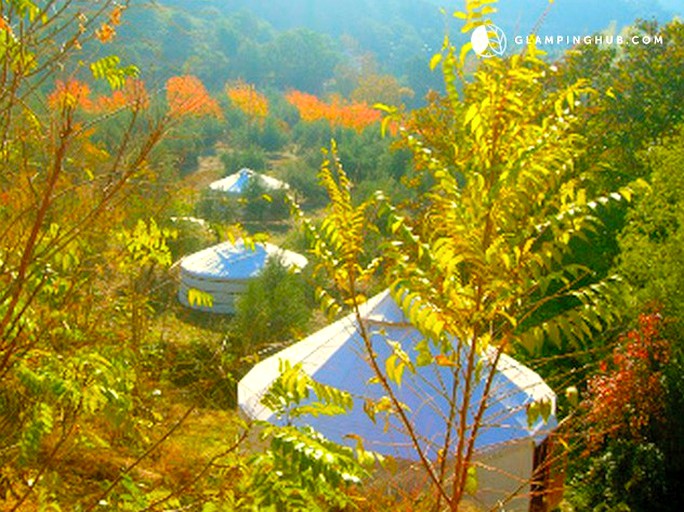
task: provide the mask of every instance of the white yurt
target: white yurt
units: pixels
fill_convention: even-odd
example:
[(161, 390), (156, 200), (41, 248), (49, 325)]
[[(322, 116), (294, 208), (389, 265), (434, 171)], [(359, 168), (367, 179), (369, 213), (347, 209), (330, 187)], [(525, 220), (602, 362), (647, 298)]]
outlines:
[[(307, 258), (297, 253), (282, 249), (272, 244), (259, 242), (251, 245), (245, 244), (241, 239), (234, 242), (225, 242), (202, 250), (185, 257), (180, 261), (180, 282), (178, 296), (180, 303), (191, 308), (214, 313), (235, 313), (235, 298), (244, 292), (249, 281), (260, 273), (270, 259), (277, 258), (289, 268), (300, 269), (307, 265)], [(191, 301), (192, 290), (211, 296), (210, 304), (205, 301)]]
[[(238, 387), (238, 405), (250, 418), (278, 423), (278, 419), (261, 403), (261, 398), (279, 374), (281, 361), (288, 361), (292, 365), (301, 363), (303, 370), (317, 381), (349, 392), (354, 398), (354, 408), (346, 415), (293, 418), (294, 424), (310, 425), (332, 441), (353, 446), (355, 442), (348, 434), (362, 437), (365, 448), (404, 461), (404, 467), (416, 467), (417, 455), (408, 436), (395, 417), (380, 415), (374, 423), (363, 410), (366, 399), (379, 399), (386, 394), (381, 385), (372, 381), (375, 374), (366, 360), (366, 350), (358, 331), (354, 315), (349, 315), (258, 363), (240, 381)], [(499, 360), (475, 447), (478, 461), (478, 492), (471, 500), (486, 510), (505, 502), (505, 510), (530, 510), (530, 483), (543, 442), (556, 425), (554, 393), (537, 374), (507, 355), (503, 355)], [(432, 365), (415, 367), (415, 373), (405, 370), (401, 386), (392, 385), (400, 401), (405, 404), (421, 446), (428, 458), (435, 461), (450, 429), (448, 419), (448, 399), (456, 370), (452, 367)], [(424, 339), (419, 331), (412, 326), (389, 292), (385, 291), (369, 300), (362, 308), (362, 320), (371, 337), (373, 348), (382, 369), (392, 352), (391, 344), (398, 342), (405, 351), (415, 357), (415, 346)], [(550, 416), (530, 423), (528, 409), (531, 404), (541, 402), (550, 405)], [(485, 378), (483, 376), (473, 392), (469, 418), (473, 418), (482, 398)], [(451, 427), (451, 447), (455, 446), (455, 430)], [(407, 485), (411, 485), (410, 476), (406, 476)]]
[(250, 183), (255, 180), (265, 191), (285, 190), (289, 189), (289, 185), (275, 178), (259, 173), (247, 168), (242, 168), (237, 172), (219, 180), (212, 182), (208, 187), (213, 190), (238, 195), (244, 193)]

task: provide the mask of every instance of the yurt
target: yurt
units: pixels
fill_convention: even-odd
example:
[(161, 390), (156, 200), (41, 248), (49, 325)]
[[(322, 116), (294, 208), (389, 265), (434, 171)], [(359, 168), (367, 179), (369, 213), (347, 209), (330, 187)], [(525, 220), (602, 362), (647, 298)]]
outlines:
[[(304, 256), (278, 247), (272, 244), (259, 242), (250, 246), (239, 240), (234, 243), (226, 242), (204, 249), (183, 258), (180, 263), (180, 282), (178, 297), (181, 304), (191, 308), (214, 313), (235, 313), (235, 299), (245, 291), (249, 281), (260, 273), (270, 259), (277, 258), (287, 267), (300, 269), (306, 266), (308, 260)], [(193, 289), (211, 297), (210, 304), (205, 301), (190, 301)]]
[(244, 193), (250, 183), (255, 180), (265, 191), (286, 190), (290, 187), (288, 184), (269, 176), (259, 173), (247, 168), (241, 168), (238, 172), (216, 181), (212, 182), (208, 187), (213, 190), (238, 195)]
[[(366, 399), (379, 399), (386, 394), (381, 385), (373, 381), (374, 373), (366, 359), (366, 352), (354, 315), (349, 315), (258, 363), (239, 381), (238, 400), (240, 408), (250, 418), (274, 422), (280, 422), (260, 400), (279, 374), (281, 362), (287, 361), (292, 365), (301, 363), (303, 370), (317, 381), (349, 392), (354, 398), (354, 407), (345, 415), (297, 418), (289, 419), (295, 424), (310, 425), (328, 438), (342, 444), (353, 445), (355, 441), (349, 435), (360, 436), (366, 448), (405, 462), (404, 467), (418, 468), (417, 455), (408, 436), (395, 417), (376, 417), (373, 422), (364, 411)], [(503, 355), (498, 362), (475, 448), (478, 467), (478, 492), (470, 499), (486, 511), (505, 502), (505, 510), (530, 510), (532, 477), (542, 444), (556, 425), (554, 393), (537, 374), (507, 355)], [(451, 393), (456, 372), (453, 367), (431, 364), (415, 367), (415, 372), (405, 371), (401, 386), (392, 384), (400, 401), (404, 404), (424, 453), (433, 461), (437, 461), (439, 447), (444, 446), (448, 425), (448, 397)], [(371, 299), (362, 308), (362, 322), (370, 334), (373, 347), (382, 368), (393, 351), (390, 345), (399, 343), (404, 351), (415, 356), (415, 346), (424, 339), (419, 331), (413, 327), (389, 293), (385, 291)], [(532, 403), (549, 404), (549, 416), (531, 421), (528, 409)], [(482, 398), (485, 377), (474, 389), (468, 417), (473, 418)], [(450, 447), (454, 447), (455, 437), (452, 429)]]

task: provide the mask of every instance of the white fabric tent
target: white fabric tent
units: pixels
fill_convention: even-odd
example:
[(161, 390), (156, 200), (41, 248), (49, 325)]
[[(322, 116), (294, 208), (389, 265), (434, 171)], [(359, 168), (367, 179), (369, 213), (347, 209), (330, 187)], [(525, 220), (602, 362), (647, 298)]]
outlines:
[[(407, 436), (392, 416), (387, 424), (384, 417), (376, 417), (377, 423), (372, 422), (365, 413), (363, 405), (366, 398), (377, 399), (385, 395), (381, 385), (369, 382), (374, 373), (366, 361), (366, 352), (353, 315), (349, 315), (255, 365), (238, 384), (238, 404), (250, 418), (277, 422), (271, 411), (261, 403), (261, 398), (279, 374), (280, 362), (301, 363), (303, 370), (318, 381), (350, 392), (354, 398), (354, 407), (350, 414), (332, 417), (321, 416), (295, 419), (294, 424), (309, 424), (330, 439), (343, 444), (354, 444), (346, 436), (350, 434), (360, 435), (366, 448), (407, 461), (416, 460), (416, 455)], [(481, 490), (477, 497), (484, 503), (495, 504), (512, 493), (526, 488), (524, 484), (532, 475), (534, 449), (548, 434), (557, 423), (553, 411), (547, 421), (538, 420), (530, 426), (527, 412), (529, 404), (546, 399), (555, 412), (555, 395), (537, 374), (508, 356), (503, 355), (498, 364), (486, 411), (476, 443), (477, 458), (497, 471), (481, 470), (479, 477)], [(421, 445), (431, 459), (436, 460), (438, 447), (443, 445), (447, 428), (447, 402), (454, 376), (452, 367), (431, 365), (416, 368), (416, 374), (405, 370), (402, 385), (394, 387), (399, 399), (408, 406), (409, 416), (419, 436)], [(404, 350), (415, 357), (414, 347), (424, 338), (409, 322), (387, 291), (371, 299), (362, 308), (362, 318), (371, 336), (374, 351), (382, 368), (391, 351), (388, 340), (400, 343)], [(473, 405), (468, 414), (471, 419), (482, 397), (484, 376), (473, 392)], [(529, 505), (529, 497), (519, 500), (521, 510), (526, 510)]]
[(281, 181), (263, 174), (257, 173), (249, 168), (241, 168), (238, 172), (219, 180), (213, 182), (209, 185), (210, 189), (237, 195), (244, 193), (250, 183), (254, 180), (266, 191), (283, 190), (289, 189), (289, 185)]
[[(226, 242), (216, 245), (184, 257), (180, 263), (180, 284), (178, 294), (179, 301), (187, 307), (215, 313), (235, 313), (235, 299), (245, 291), (249, 281), (260, 273), (271, 258), (279, 258), (282, 263), (291, 268), (300, 269), (307, 265), (307, 258), (295, 252), (282, 249), (270, 243), (255, 243), (253, 247), (247, 246), (241, 239), (234, 243)], [(189, 296), (191, 288), (212, 295), (212, 305), (189, 304)]]

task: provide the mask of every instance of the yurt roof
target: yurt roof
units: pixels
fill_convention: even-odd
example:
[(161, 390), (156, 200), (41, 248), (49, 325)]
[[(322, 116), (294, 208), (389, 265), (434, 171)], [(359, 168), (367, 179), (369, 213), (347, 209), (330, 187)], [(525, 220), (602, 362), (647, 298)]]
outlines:
[(260, 242), (256, 243), (251, 246), (246, 245), (241, 239), (234, 242), (225, 242), (202, 250), (185, 257), (181, 262), (181, 270), (197, 277), (236, 280), (248, 279), (256, 276), (264, 267), (269, 259), (276, 257), (280, 259), (285, 266), (296, 268), (302, 268), (306, 266), (308, 260), (304, 256), (294, 252), (282, 249), (272, 244)]
[(175, 223), (181, 223), (185, 222), (198, 225), (202, 227), (209, 227), (209, 223), (204, 219), (191, 216), (170, 216), (170, 220)]
[[(395, 418), (390, 417), (386, 425), (384, 418), (378, 418), (376, 425), (364, 412), (365, 399), (378, 399), (386, 394), (380, 384), (372, 383), (373, 371), (365, 359), (366, 351), (358, 331), (354, 315), (349, 315), (255, 365), (238, 384), (238, 403), (246, 414), (255, 419), (277, 422), (272, 412), (261, 403), (261, 398), (278, 375), (281, 361), (288, 361), (293, 365), (301, 362), (304, 371), (319, 382), (348, 391), (354, 398), (354, 408), (347, 414), (334, 417), (320, 416), (294, 419), (295, 424), (308, 424), (336, 442), (349, 444), (348, 434), (356, 434), (364, 440), (366, 448), (405, 459), (415, 459), (416, 455), (407, 436)], [(529, 424), (527, 410), (532, 402), (548, 399), (555, 410), (555, 394), (536, 373), (507, 355), (502, 355), (497, 366), (485, 415), (476, 443), (477, 450), (486, 450), (500, 444), (523, 439), (540, 441), (555, 424), (555, 416)], [(447, 401), (453, 379), (453, 368), (431, 364), (423, 367), (417, 366), (415, 374), (405, 370), (402, 385), (394, 388), (400, 400), (406, 405), (423, 447), (431, 457), (436, 457), (436, 450), (445, 440)], [(414, 346), (424, 338), (409, 322), (387, 290), (370, 300), (362, 307), (362, 318), (371, 336), (374, 351), (382, 368), (392, 351), (387, 340), (397, 342), (410, 354), (415, 355)], [(481, 403), (484, 377), (474, 389), (469, 417), (473, 419), (475, 408)]]
[(256, 180), (265, 190), (275, 190), (288, 189), (289, 185), (275, 178), (259, 173), (247, 168), (242, 168), (237, 172), (222, 179), (213, 182), (209, 185), (210, 189), (229, 193), (238, 194), (244, 193), (251, 180)]

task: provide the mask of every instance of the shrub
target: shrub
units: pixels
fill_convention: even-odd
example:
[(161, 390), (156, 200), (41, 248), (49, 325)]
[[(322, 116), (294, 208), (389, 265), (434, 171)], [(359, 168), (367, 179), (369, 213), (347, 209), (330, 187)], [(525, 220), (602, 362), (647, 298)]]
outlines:
[(588, 470), (572, 481), (568, 495), (568, 501), (579, 511), (623, 512), (629, 511), (668, 510), (666, 499), (667, 483), (665, 476), (665, 455), (654, 443), (641, 443), (629, 440), (619, 440), (613, 442), (600, 456), (592, 458)]
[(266, 152), (261, 147), (255, 146), (250, 146), (244, 149), (236, 150), (227, 153), (223, 153), (220, 158), (223, 164), (226, 175), (232, 174), (243, 168), (247, 168), (258, 171), (262, 171), (266, 169), (267, 165), (267, 159)]
[(285, 267), (281, 261), (272, 258), (267, 264), (260, 275), (250, 282), (245, 293), (238, 301), (231, 337), (238, 352), (247, 353), (249, 347), (257, 347), (264, 344), (289, 341), (303, 335), (311, 316), (312, 309), (307, 298), (307, 287), (302, 277)]

